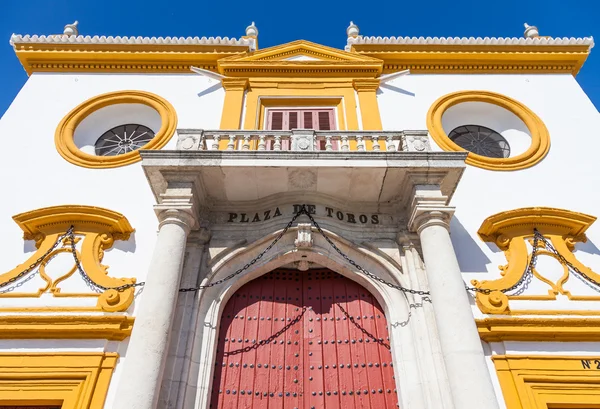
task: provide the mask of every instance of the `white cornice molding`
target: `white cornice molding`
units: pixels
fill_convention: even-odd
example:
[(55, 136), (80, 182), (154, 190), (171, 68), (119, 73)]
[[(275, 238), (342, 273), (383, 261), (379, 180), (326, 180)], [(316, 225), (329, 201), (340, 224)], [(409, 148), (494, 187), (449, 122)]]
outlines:
[(591, 49), (594, 45), (593, 37), (573, 38), (569, 38), (565, 37), (561, 38), (539, 37), (533, 38), (518, 38), (514, 37), (508, 38), (484, 37), (485, 38), (463, 37), (392, 37), (359, 36), (355, 37), (349, 37), (347, 40), (347, 46), (358, 45), (459, 45), (496, 45), (500, 46), (515, 45), (540, 45), (553, 46), (586, 45)]
[(153, 37), (99, 36), (47, 35), (25, 35), (13, 34), (10, 39), (10, 45), (26, 43), (35, 44), (116, 44), (143, 45), (216, 45), (247, 46), (253, 49), (255, 42), (254, 38), (242, 38), (238, 39), (225, 37)]

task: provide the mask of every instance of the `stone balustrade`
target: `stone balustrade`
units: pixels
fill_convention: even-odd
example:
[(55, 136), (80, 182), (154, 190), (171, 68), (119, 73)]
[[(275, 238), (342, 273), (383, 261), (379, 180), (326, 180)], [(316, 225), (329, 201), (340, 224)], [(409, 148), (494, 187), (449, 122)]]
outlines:
[(431, 150), (427, 131), (421, 130), (391, 131), (321, 131), (296, 129), (288, 131), (244, 130), (222, 130), (178, 129), (177, 150), (215, 150), (238, 151), (338, 151), (342, 152), (353, 151), (387, 151), (422, 152)]

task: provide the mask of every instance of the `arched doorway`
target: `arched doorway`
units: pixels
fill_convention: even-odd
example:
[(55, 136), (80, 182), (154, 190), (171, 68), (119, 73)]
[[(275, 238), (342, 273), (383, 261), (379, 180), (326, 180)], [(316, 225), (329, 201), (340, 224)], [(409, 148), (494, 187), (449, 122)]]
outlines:
[(222, 314), (219, 334), (211, 403), (212, 409), (252, 408), (313, 409), (332, 408), (370, 408), (385, 409), (398, 407), (386, 319), (377, 301), (364, 287), (328, 269), (304, 271), (277, 269), (244, 285), (229, 300)]

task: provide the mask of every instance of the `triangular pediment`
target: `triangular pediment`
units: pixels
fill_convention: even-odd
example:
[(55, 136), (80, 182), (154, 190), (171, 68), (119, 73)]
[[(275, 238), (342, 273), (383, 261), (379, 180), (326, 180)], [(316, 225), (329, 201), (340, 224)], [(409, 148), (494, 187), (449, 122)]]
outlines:
[(379, 59), (322, 45), (304, 40), (299, 40), (249, 53), (238, 54), (218, 60), (219, 71), (222, 75), (239, 77), (244, 76), (267, 76), (277, 72), (282, 76), (296, 76), (300, 74), (312, 76), (323, 76), (326, 72), (328, 76), (337, 76), (342, 73), (346, 76), (375, 77), (381, 73), (383, 66), (383, 61)]
[(379, 59), (341, 50), (304, 40), (299, 40), (267, 48), (250, 53), (240, 54), (222, 59), (221, 61), (233, 62), (234, 61), (286, 61), (293, 57), (299, 56), (310, 57), (311, 60), (322, 61), (353, 61), (376, 62), (380, 61)]

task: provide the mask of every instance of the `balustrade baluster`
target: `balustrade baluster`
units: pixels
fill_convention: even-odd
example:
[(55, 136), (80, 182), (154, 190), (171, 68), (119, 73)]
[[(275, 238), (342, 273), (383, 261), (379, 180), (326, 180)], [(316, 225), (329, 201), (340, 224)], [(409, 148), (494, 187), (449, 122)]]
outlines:
[(213, 135), (213, 139), (211, 149), (214, 150), (219, 150), (219, 147), (220, 135), (216, 134), (217, 135)]
[(328, 151), (332, 151), (333, 149), (332, 140), (332, 136), (330, 135), (326, 135), (326, 139), (325, 150)]
[(358, 135), (356, 136), (357, 142), (357, 150), (360, 151), (365, 151), (365, 145), (363, 140), (363, 136), (362, 135)]
[(206, 150), (205, 139), (205, 133), (203, 132), (200, 133), (199, 141), (198, 150)]
[(235, 146), (235, 141), (236, 135), (232, 134), (231, 134), (229, 136), (228, 134), (229, 141), (227, 146), (227, 150), (230, 151), (234, 150)]
[(249, 142), (251, 137), (249, 134), (245, 134), (244, 136), (243, 134), (243, 139), (242, 150), (244, 151), (248, 151), (250, 148)]
[(274, 137), (274, 141), (273, 150), (276, 151), (281, 151), (281, 136), (279, 135), (275, 135)]
[(341, 135), (341, 151), (349, 151), (348, 136), (346, 135)]
[(387, 139), (387, 143), (386, 147), (387, 151), (395, 151), (396, 149), (393, 141), (393, 137), (392, 135), (388, 135), (386, 139)]
[(266, 150), (265, 137), (265, 136), (266, 135), (263, 134), (259, 135), (258, 151), (262, 151)]
[(373, 145), (372, 150), (375, 151), (380, 151), (380, 148), (378, 140), (379, 136), (377, 135), (373, 135), (372, 137)]

